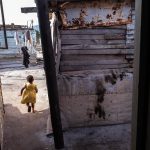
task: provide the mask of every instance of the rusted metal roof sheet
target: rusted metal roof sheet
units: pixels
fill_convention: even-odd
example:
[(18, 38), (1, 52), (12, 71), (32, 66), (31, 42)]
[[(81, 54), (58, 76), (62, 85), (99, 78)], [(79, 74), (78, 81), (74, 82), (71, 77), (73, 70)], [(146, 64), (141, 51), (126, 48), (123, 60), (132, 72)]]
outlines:
[(92, 2), (76, 2), (72, 3), (68, 2), (61, 4), (61, 10), (60, 12), (62, 20), (63, 26), (65, 28), (74, 28), (72, 29), (80, 28), (84, 28), (100, 26), (107, 26), (118, 25), (127, 24), (132, 22), (131, 13), (131, 3), (129, 2), (122, 3), (110, 2), (106, 2), (94, 1)]

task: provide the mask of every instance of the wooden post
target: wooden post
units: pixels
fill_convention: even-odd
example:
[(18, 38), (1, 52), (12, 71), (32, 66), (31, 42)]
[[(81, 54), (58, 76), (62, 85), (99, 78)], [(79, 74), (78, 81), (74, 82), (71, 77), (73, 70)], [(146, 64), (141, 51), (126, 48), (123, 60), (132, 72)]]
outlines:
[(64, 144), (62, 128), (60, 116), (59, 101), (58, 91), (56, 75), (56, 71), (55, 67), (56, 67), (55, 61), (54, 54), (51, 37), (50, 24), (48, 14), (48, 1), (46, 0), (36, 0), (37, 9), (38, 15), (39, 24), (41, 37), (42, 46), (44, 62), (44, 66), (46, 77), (47, 85), (49, 100), (50, 107), (51, 119), (54, 137), (55, 146), (57, 149), (64, 148)]
[(5, 45), (4, 49), (8, 49), (8, 45), (6, 32), (5, 23), (5, 19), (4, 15), (3, 4), (2, 0), (0, 0), (0, 6), (2, 19), (2, 23), (4, 32), (5, 44)]

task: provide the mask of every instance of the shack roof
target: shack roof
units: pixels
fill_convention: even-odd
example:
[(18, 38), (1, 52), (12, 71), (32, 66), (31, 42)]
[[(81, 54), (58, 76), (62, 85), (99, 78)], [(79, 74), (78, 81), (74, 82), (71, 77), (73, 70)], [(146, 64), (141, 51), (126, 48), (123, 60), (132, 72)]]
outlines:
[[(19, 30), (17, 29), (24, 30), (33, 30), (33, 28), (29, 28), (27, 25), (16, 25), (12, 24), (8, 25), (9, 24), (5, 25), (6, 30)], [(3, 25), (0, 24), (0, 30), (3, 29)]]

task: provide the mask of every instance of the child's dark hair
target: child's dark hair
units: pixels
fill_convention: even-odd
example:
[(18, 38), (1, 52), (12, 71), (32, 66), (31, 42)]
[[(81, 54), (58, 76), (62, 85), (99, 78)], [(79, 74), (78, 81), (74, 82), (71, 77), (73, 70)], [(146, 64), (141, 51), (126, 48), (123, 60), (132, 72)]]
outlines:
[(34, 79), (35, 78), (31, 75), (28, 75), (27, 78), (27, 80), (29, 83), (33, 83)]

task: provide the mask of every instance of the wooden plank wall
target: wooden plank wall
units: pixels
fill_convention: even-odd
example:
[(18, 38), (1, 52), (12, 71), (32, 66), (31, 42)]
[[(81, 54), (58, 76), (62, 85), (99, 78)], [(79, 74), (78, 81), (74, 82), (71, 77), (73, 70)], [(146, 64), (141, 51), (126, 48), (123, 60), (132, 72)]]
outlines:
[[(131, 120), (132, 102), (133, 68), (134, 40), (134, 11), (133, 9), (132, 14), (133, 23), (131, 24), (121, 26), (103, 27), (92, 29), (64, 30), (60, 30), (61, 40), (61, 48), (60, 73), (57, 77), (58, 79), (58, 87), (60, 98), (60, 108), (62, 116), (62, 122), (63, 128), (86, 126), (101, 125), (106, 125), (124, 123), (129, 123)], [(97, 104), (101, 106), (105, 113), (105, 118), (98, 116), (95, 110)], [(98, 100), (103, 97), (102, 102)]]
[(71, 71), (92, 70), (110, 69), (127, 68), (132, 68), (133, 61), (134, 47), (134, 35), (133, 37), (134, 31), (134, 24), (129, 24), (131, 25), (127, 25), (108, 27), (102, 27), (95, 29), (90, 29), (68, 30), (61, 30), (61, 43), (62, 51), (60, 67), (60, 71), (63, 72)]

